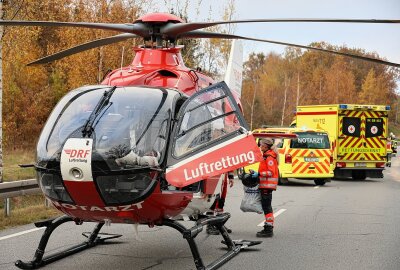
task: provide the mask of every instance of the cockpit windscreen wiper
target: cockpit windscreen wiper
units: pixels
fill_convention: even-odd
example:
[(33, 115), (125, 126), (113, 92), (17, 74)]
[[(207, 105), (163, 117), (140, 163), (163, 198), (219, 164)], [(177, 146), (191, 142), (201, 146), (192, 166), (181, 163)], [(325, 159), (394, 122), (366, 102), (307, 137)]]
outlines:
[(105, 107), (109, 104), (109, 101), (114, 92), (117, 87), (118, 86), (113, 86), (112, 88), (107, 91), (105, 91), (102, 97), (96, 105), (94, 109), (86, 122), (82, 130), (82, 136), (85, 137), (90, 137), (93, 131), (93, 124), (96, 119), (100, 113), (103, 109)]

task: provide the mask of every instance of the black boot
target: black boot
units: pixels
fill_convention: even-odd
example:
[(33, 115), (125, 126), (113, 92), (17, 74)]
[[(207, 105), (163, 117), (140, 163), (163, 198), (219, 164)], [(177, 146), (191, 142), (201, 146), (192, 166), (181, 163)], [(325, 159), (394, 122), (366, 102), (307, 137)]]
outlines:
[(273, 226), (270, 226), (264, 225), (264, 229), (258, 232), (257, 232), (256, 236), (259, 237), (272, 237), (273, 235)]

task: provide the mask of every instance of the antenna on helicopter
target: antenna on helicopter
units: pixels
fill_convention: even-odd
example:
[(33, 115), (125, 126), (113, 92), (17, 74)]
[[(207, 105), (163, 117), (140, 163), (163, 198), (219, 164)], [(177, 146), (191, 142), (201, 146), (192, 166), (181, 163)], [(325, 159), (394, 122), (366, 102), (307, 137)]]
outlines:
[(120, 71), (122, 72), (123, 65), (124, 59), (124, 52), (125, 46), (123, 46), (122, 49), (121, 62)]

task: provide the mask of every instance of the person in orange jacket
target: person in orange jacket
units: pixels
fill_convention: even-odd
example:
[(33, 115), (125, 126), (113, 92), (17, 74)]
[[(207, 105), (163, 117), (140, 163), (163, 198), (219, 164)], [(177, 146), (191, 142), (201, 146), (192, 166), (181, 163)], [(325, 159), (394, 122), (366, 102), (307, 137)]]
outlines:
[(263, 154), (263, 158), (264, 160), (260, 162), (258, 172), (251, 170), (252, 177), (256, 178), (257, 176), (259, 179), (259, 188), (261, 195), (261, 201), (262, 207), (265, 217), (264, 227), (262, 231), (256, 233), (256, 237), (273, 237), (274, 219), (273, 210), (271, 205), (272, 201), (272, 192), (276, 190), (277, 187), (279, 174), (278, 169), (277, 156), (276, 152), (272, 148), (273, 144), (273, 140), (269, 138), (260, 141), (260, 149)]

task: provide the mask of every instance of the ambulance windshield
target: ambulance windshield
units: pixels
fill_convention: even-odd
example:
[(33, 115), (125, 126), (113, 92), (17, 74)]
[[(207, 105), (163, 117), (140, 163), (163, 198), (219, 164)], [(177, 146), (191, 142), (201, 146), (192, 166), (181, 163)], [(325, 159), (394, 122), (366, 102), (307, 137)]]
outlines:
[(327, 134), (325, 133), (311, 132), (297, 132), (295, 133), (299, 136), (298, 137), (297, 139), (292, 139), (290, 145), (291, 148), (314, 149), (329, 149), (330, 147), (329, 139)]

